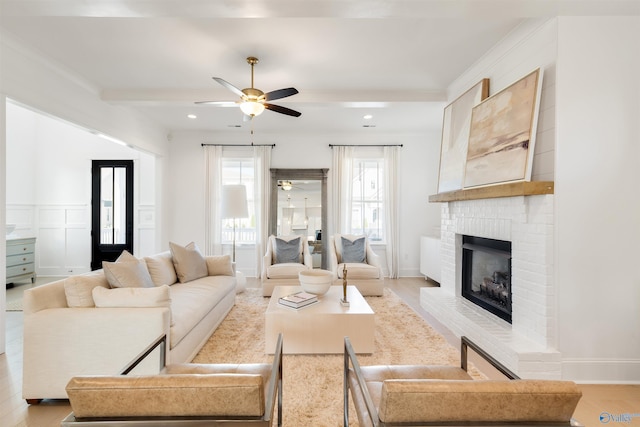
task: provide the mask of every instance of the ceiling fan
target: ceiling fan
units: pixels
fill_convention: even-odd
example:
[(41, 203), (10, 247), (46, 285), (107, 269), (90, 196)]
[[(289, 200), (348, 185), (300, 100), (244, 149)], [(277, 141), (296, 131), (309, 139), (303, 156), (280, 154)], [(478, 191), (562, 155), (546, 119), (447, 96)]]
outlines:
[[(222, 78), (217, 77), (213, 77), (213, 79), (242, 98), (237, 103), (244, 114), (250, 118), (260, 115), (266, 109), (279, 113), (295, 117), (299, 117), (301, 113), (297, 111), (281, 106), (269, 103), (271, 101), (291, 96), (297, 94), (298, 90), (292, 87), (272, 91), (266, 93), (254, 87), (254, 66), (259, 62), (258, 58), (250, 56), (247, 60), (251, 67), (251, 87), (240, 90)], [(200, 101), (195, 104), (225, 104), (228, 102), (210, 101)]]

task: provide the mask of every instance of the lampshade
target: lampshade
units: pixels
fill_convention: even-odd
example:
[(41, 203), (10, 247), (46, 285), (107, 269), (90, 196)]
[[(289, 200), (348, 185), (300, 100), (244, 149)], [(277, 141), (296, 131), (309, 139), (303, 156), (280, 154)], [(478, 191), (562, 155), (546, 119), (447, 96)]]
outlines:
[(246, 189), (245, 185), (222, 185), (221, 202), (221, 218), (225, 219), (232, 218), (232, 219), (239, 218), (248, 218), (248, 209)]
[(240, 107), (244, 114), (254, 117), (259, 115), (265, 110), (265, 106), (262, 103), (254, 101), (246, 101), (242, 103), (241, 102)]

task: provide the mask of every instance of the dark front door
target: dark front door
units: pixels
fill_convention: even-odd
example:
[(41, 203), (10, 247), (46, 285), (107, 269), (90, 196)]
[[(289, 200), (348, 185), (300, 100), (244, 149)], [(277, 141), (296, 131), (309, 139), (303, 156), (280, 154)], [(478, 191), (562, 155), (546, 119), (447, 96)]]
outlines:
[(101, 269), (103, 261), (113, 261), (126, 249), (133, 254), (133, 160), (93, 160), (92, 165), (92, 253), (91, 270)]

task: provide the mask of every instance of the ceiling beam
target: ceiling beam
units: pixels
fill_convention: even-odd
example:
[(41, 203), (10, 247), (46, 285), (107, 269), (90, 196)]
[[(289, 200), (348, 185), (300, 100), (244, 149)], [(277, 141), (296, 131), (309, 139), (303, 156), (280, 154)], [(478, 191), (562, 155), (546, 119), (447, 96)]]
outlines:
[[(341, 104), (345, 107), (354, 106), (359, 107), (368, 106), (372, 107), (376, 104), (396, 103), (431, 102), (443, 102), (447, 100), (445, 92), (417, 90), (346, 90), (314, 91), (302, 90), (299, 94), (286, 99), (278, 100), (278, 103), (292, 102), (298, 104)], [(101, 91), (101, 100), (112, 104), (127, 105), (165, 106), (193, 105), (195, 101), (228, 101), (233, 102), (239, 100), (234, 95), (224, 91), (205, 89), (109, 89)]]
[(318, 0), (312, 1), (286, 0), (239, 0), (227, 1), (171, 0), (154, 1), (148, 0), (65, 0), (61, 1), (39, 0), (0, 0), (0, 8), (3, 16), (117, 17), (123, 18), (161, 17), (226, 18), (302, 18), (306, 17), (323, 18), (411, 18), (421, 17), (442, 18), (454, 17), (493, 18), (498, 9), (501, 18), (508, 17), (526, 18), (571, 15), (575, 16), (606, 15), (618, 15), (627, 16), (640, 14), (640, 3), (636, 0), (433, 0)]

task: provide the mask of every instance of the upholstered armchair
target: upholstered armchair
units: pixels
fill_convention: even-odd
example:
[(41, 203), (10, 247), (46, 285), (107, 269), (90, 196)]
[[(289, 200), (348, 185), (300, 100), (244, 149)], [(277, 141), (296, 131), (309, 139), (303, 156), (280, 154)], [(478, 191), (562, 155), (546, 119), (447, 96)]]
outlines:
[(263, 296), (271, 296), (275, 286), (288, 286), (299, 285), (298, 274), (300, 271), (313, 268), (312, 257), (305, 236), (275, 236), (271, 235), (267, 244), (267, 249), (263, 259), (263, 264), (261, 280)]
[[(435, 365), (392, 365), (360, 366), (349, 337), (345, 337), (344, 364), (344, 426), (349, 426), (349, 398), (351, 394), (360, 427), (411, 426), (525, 426), (581, 426), (572, 417), (582, 394), (576, 384), (570, 381), (520, 379), (507, 368), (465, 337), (461, 339), (461, 366)], [(467, 356), (469, 348), (504, 375), (507, 379), (487, 380), (474, 380), (467, 372)]]
[(336, 234), (329, 238), (329, 268), (334, 274), (334, 285), (342, 285), (344, 267), (346, 266), (347, 272), (347, 280), (349, 285), (354, 285), (363, 296), (381, 296), (383, 293), (384, 279), (380, 257), (372, 251), (367, 236), (360, 236)]

